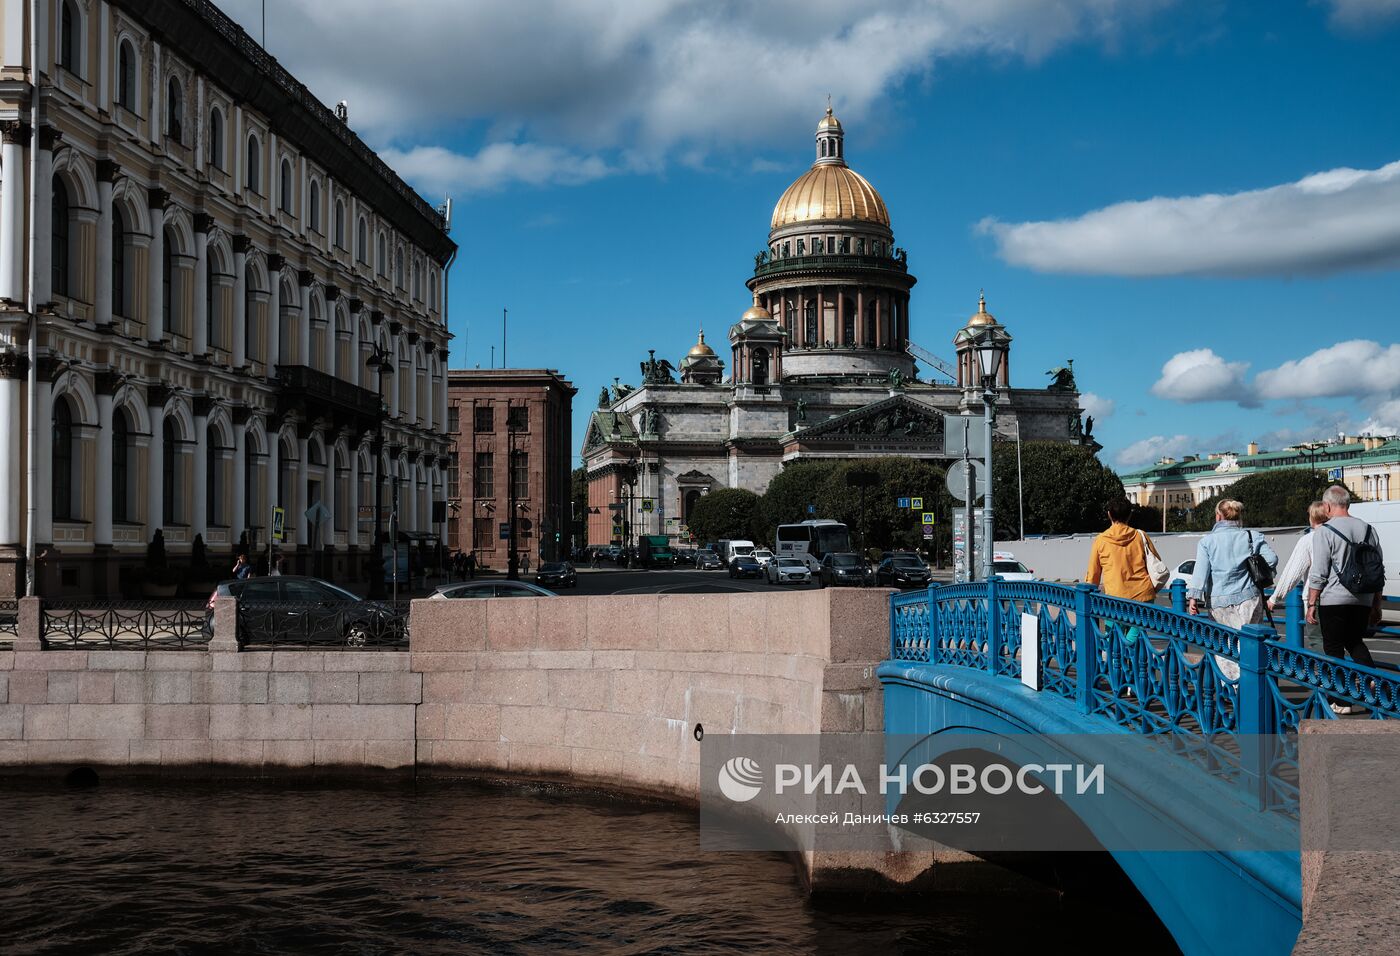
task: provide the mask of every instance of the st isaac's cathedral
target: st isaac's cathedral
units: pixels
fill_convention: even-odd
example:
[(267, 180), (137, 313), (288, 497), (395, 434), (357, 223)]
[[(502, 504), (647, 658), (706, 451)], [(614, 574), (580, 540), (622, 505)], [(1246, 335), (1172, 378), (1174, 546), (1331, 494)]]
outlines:
[[(691, 508), (700, 497), (718, 488), (744, 488), (759, 494), (788, 463), (809, 459), (847, 459), (893, 455), (944, 459), (943, 414), (976, 413), (980, 424), (982, 397), (972, 337), (987, 327), (1006, 352), (998, 374), (997, 437), (1090, 443), (1080, 423), (1079, 395), (1070, 368), (1055, 369), (1048, 388), (1010, 388), (1010, 334), (982, 303), (952, 339), (956, 360), (948, 365), (910, 341), (909, 293), (916, 280), (908, 269), (906, 251), (896, 246), (886, 203), (871, 184), (847, 165), (841, 124), (829, 107), (816, 128), (816, 162), (783, 193), (773, 211), (766, 250), (758, 254), (748, 285), (753, 303), (728, 330), (729, 369), (702, 333), (677, 366), (653, 353), (641, 365), (642, 382), (636, 388), (618, 381), (601, 395), (586, 432), (583, 455), (589, 486), (588, 544), (616, 541), (614, 516), (626, 512), (633, 534), (682, 535)], [(920, 378), (916, 360), (942, 381)]]

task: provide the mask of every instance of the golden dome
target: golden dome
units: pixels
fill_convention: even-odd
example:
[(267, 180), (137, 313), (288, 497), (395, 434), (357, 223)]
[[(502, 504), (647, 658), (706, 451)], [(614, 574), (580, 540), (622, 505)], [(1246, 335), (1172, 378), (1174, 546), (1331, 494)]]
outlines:
[(839, 131), (843, 130), (840, 122), (833, 114), (832, 107), (828, 105), (825, 115), (819, 122), (817, 129), (819, 132), (830, 129)]
[(740, 319), (741, 322), (748, 321), (772, 321), (772, 314), (766, 309), (760, 306), (755, 305), (744, 312)]
[(813, 221), (838, 220), (873, 222), (888, 228), (891, 224), (884, 200), (868, 181), (843, 163), (818, 163), (788, 187), (775, 206), (770, 227), (776, 229), (790, 224)]
[(688, 358), (695, 358), (714, 357), (716, 354), (712, 348), (705, 343), (703, 329), (699, 333), (699, 337), (697, 343), (692, 347), (688, 353)]
[(997, 324), (995, 318), (991, 314), (986, 311), (984, 293), (979, 293), (979, 307), (977, 312), (967, 322), (967, 327), (977, 327)]

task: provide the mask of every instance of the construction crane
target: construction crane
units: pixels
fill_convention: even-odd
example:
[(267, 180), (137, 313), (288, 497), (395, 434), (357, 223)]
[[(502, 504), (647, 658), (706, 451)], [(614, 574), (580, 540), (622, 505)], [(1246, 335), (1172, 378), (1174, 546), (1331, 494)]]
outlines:
[(911, 356), (945, 376), (956, 384), (957, 378), (956, 368), (925, 349), (912, 342), (906, 342), (906, 350)]

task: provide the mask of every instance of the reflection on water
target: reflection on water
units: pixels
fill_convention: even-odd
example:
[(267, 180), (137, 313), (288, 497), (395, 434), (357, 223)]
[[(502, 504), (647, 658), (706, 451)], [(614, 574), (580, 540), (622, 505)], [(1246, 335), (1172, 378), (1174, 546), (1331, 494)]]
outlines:
[(112, 784), (84, 791), (32, 786), (0, 790), (0, 951), (7, 953), (445, 953), (881, 953), (1051, 951), (1089, 939), (1132, 939), (1135, 952), (1165, 946), (1165, 940), (1143, 938), (1143, 922), (1103, 898), (1080, 910), (1053, 897), (906, 897), (878, 908), (852, 899), (835, 911), (806, 903), (787, 859), (776, 855), (701, 853), (694, 810), (539, 792), (505, 791), (456, 782), (396, 786), (310, 787), (281, 784)]

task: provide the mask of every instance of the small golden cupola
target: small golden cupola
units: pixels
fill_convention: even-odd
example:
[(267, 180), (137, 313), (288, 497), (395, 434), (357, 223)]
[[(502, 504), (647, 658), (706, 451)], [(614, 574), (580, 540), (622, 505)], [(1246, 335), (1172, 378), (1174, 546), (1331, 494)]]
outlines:
[(689, 351), (679, 366), (682, 384), (718, 385), (723, 379), (724, 365), (715, 352), (705, 341), (703, 327), (699, 332), (697, 342)]

